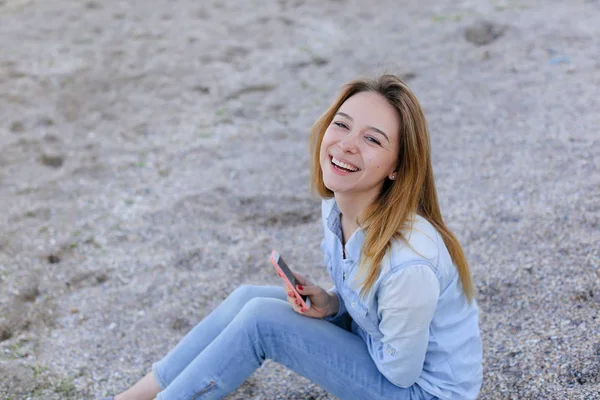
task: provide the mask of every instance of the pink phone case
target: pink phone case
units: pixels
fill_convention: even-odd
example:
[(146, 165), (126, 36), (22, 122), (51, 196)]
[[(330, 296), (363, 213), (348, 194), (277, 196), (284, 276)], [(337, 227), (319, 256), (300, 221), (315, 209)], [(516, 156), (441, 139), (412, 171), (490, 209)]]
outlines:
[(283, 263), (283, 260), (276, 250), (273, 250), (271, 254), (270, 260), (276, 269), (279, 275), (293, 290), (295, 294), (297, 299), (300, 301), (300, 305), (307, 310), (310, 308), (310, 302), (308, 298), (306, 302), (304, 301), (293, 284), (288, 278), (280, 266), (279, 263), (280, 259)]

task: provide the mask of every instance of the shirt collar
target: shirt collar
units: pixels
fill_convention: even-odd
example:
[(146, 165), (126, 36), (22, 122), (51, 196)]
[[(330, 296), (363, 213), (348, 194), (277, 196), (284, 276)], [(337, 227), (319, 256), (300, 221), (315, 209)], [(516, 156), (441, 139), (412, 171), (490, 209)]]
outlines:
[[(348, 239), (345, 246), (346, 254), (346, 258), (356, 262), (360, 259), (360, 253), (364, 237), (364, 232), (360, 226), (353, 234), (349, 240)], [(334, 200), (332, 208), (327, 219), (327, 225), (330, 231), (338, 238), (340, 243), (342, 243), (341, 214), (336, 202)]]

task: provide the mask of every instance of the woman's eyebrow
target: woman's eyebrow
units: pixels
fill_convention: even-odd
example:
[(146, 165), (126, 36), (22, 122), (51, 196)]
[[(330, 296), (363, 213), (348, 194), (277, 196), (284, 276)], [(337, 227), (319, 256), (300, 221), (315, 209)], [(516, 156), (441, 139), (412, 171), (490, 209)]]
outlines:
[[(389, 143), (389, 139), (388, 137), (384, 132), (379, 129), (372, 126), (368, 126), (368, 129), (372, 130), (384, 136)], [(347, 114), (342, 112), (336, 112), (336, 115), (339, 115), (350, 120), (351, 121), (353, 121), (353, 118)]]

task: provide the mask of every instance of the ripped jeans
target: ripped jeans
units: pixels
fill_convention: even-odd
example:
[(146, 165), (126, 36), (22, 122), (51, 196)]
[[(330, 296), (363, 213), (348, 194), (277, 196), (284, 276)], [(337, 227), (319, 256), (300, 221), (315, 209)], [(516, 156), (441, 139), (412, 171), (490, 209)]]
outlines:
[(286, 293), (282, 287), (244, 285), (235, 290), (220, 305), (198, 324), (162, 360), (152, 365), (153, 375), (163, 390), (157, 396), (157, 400), (222, 399), (241, 385), (268, 358), (305, 377), (341, 399), (387, 400), (392, 399), (432, 399), (430, 395), (415, 385), (405, 389), (395, 386), (380, 373), (369, 355), (366, 345), (360, 337), (351, 331), (350, 326), (340, 326), (324, 320), (310, 318), (297, 314), (286, 301)]

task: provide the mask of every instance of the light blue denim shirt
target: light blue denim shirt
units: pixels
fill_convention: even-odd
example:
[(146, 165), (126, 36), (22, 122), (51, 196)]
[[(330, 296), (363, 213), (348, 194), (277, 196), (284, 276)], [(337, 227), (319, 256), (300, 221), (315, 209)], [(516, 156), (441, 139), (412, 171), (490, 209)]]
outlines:
[(324, 232), (322, 246), (328, 271), (335, 285), (330, 291), (336, 293), (340, 301), (340, 311), (326, 320), (335, 321), (348, 312), (354, 321), (353, 330), (364, 339), (371, 356), (381, 373), (391, 382), (400, 387), (407, 387), (416, 384), (429, 393), (442, 399), (476, 399), (482, 383), (482, 346), (478, 321), (478, 311), (475, 301), (469, 303), (464, 295), (456, 267), (453, 263), (441, 236), (429, 222), (416, 214), (411, 232), (403, 232), (408, 239), (409, 246), (399, 240), (394, 242), (382, 262), (380, 275), (367, 296), (360, 297), (360, 289), (356, 277), (364, 232), (359, 228), (345, 244), (346, 259), (343, 257), (340, 212), (334, 198), (322, 201), (322, 217)]

